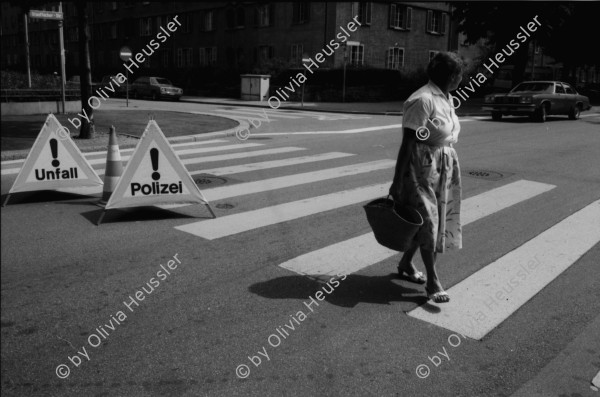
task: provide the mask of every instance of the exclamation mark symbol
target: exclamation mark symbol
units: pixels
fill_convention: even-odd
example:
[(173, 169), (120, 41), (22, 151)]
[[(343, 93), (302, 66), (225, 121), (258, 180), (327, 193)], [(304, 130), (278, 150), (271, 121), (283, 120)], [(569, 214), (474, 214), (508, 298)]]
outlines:
[(51, 164), (53, 165), (51, 166), (57, 167), (60, 165), (60, 161), (57, 159), (58, 155), (58, 149), (57, 140), (53, 138), (54, 139), (50, 139), (49, 144), (50, 142), (50, 147), (53, 159)]
[(153, 171), (152, 175), (152, 179), (156, 181), (160, 179), (160, 174), (158, 171), (158, 162), (159, 164), (158, 157), (159, 153), (158, 149), (154, 148), (153, 147), (150, 151), (150, 155), (152, 164)]

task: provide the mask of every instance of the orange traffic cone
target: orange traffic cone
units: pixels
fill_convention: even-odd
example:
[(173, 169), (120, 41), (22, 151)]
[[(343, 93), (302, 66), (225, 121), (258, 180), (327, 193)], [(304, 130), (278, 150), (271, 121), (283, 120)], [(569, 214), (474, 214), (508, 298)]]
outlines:
[(105, 205), (108, 201), (118, 182), (123, 172), (123, 167), (116, 134), (115, 127), (111, 126), (108, 146), (107, 157), (104, 180), (103, 195), (99, 203)]

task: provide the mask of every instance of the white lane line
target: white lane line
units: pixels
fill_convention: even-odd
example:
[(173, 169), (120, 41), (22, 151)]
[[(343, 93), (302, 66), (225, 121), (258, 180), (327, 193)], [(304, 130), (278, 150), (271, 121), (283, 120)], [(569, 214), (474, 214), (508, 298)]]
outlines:
[(381, 170), (394, 167), (396, 162), (393, 160), (378, 160), (370, 162), (355, 164), (345, 166), (298, 174), (290, 175), (268, 179), (202, 190), (207, 200), (211, 201), (274, 190), (327, 180)]
[[(399, 253), (385, 248), (377, 243), (372, 232), (328, 246), (294, 258), (279, 265), (281, 267), (303, 275), (325, 275), (348, 274), (358, 271), (366, 267), (387, 259)], [(491, 190), (467, 199), (462, 202), (461, 215), (461, 221), (463, 227), (472, 222), (553, 189), (554, 185), (521, 180)]]
[[(222, 146), (206, 147), (197, 148), (189, 149), (185, 149), (177, 150), (176, 152), (178, 156), (193, 154), (207, 153), (211, 152), (220, 151), (224, 151), (250, 148), (260, 146), (264, 146), (264, 144), (256, 143), (245, 143), (241, 144), (231, 144)], [(88, 163), (93, 166), (94, 165), (99, 165), (106, 164), (106, 158), (97, 158), (95, 159), (88, 159)], [(3, 169), (0, 174), (1, 175), (5, 175), (18, 174), (21, 168), (11, 168), (9, 169)], [(122, 160), (128, 160), (131, 156), (131, 154), (127, 155), (122, 155)]]
[(389, 183), (352, 189), (268, 207), (260, 209), (179, 226), (174, 228), (188, 233), (211, 240), (279, 223), (288, 221), (358, 203), (368, 200), (375, 196), (384, 194), (389, 187)]
[(481, 339), (506, 319), (574, 263), (591, 248), (600, 241), (600, 200), (592, 203), (558, 223), (524, 244), (473, 274), (447, 291), (451, 297), (451, 301), (444, 305), (442, 311), (434, 313), (419, 307), (408, 313), (411, 316), (475, 339)]
[(220, 109), (216, 109), (211, 112), (223, 112), (229, 114), (237, 115), (242, 118), (248, 118), (248, 116), (256, 116), (255, 118), (265, 122), (268, 122), (267, 118), (271, 118), (272, 117), (277, 118), (294, 119), (298, 119), (302, 118), (298, 116), (283, 115), (276, 112), (266, 112), (266, 116), (264, 112), (256, 112), (248, 110), (232, 110)]
[(263, 170), (300, 164), (337, 159), (352, 156), (355, 154), (336, 152), (331, 152), (314, 155), (312, 155), (276, 160), (243, 164), (239, 165), (202, 170), (200, 173), (204, 173), (218, 175), (222, 175), (235, 174), (253, 171)]
[[(182, 159), (182, 164), (187, 165), (199, 164), (203, 163), (224, 161), (238, 159), (256, 157), (293, 152), (305, 150), (305, 148), (297, 147), (283, 147), (281, 148), (267, 149), (248, 152), (244, 152), (209, 156), (197, 158)], [(189, 170), (191, 175), (206, 173), (206, 171), (198, 170), (193, 171)], [(104, 174), (105, 170), (103, 168), (96, 171), (98, 175)]]
[[(209, 140), (205, 141), (193, 142), (170, 144), (174, 148), (187, 146), (192, 147), (216, 143), (230, 142), (222, 139), (216, 139), (214, 140)], [(16, 160), (2, 161), (1, 163), (2, 169), (6, 169), (13, 168), (8, 166), (16, 164), (20, 166), (24, 163), (25, 159)], [(91, 159), (98, 156), (106, 156), (107, 152), (106, 150), (102, 151), (88, 152), (84, 153), (84, 157), (87, 159)], [(121, 155), (131, 153), (133, 152), (134, 148), (129, 148), (125, 149), (120, 149)]]
[(283, 135), (297, 135), (330, 134), (353, 134), (372, 131), (391, 129), (398, 128), (402, 128), (402, 124), (392, 124), (394, 125), (389, 125), (370, 127), (359, 128), (353, 129), (333, 131), (316, 131), (294, 132), (268, 133), (261, 133), (257, 134), (253, 133), (252, 136), (260, 136)]

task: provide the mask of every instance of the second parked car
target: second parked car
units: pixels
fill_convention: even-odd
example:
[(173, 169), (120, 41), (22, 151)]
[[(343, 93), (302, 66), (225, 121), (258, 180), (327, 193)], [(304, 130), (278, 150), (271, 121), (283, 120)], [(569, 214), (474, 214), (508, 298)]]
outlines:
[(546, 121), (547, 115), (554, 115), (558, 114), (567, 115), (573, 120), (578, 119), (581, 111), (587, 110), (591, 107), (588, 97), (578, 94), (576, 90), (567, 83), (555, 81), (527, 81), (519, 84), (506, 94), (495, 94), (486, 96), (483, 110), (491, 110), (492, 119), (497, 121), (501, 119), (503, 115), (528, 115), (540, 122)]
[(174, 86), (168, 79), (160, 77), (149, 77), (143, 76), (136, 79), (130, 88), (132, 98), (138, 98), (149, 97), (154, 100), (164, 98), (168, 98), (176, 100), (179, 100), (183, 93), (182, 89)]

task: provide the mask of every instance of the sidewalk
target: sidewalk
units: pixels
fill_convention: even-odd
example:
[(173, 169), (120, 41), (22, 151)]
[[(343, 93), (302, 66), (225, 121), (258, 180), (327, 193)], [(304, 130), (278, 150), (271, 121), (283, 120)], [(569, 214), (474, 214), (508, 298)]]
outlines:
[[(279, 109), (328, 112), (335, 113), (355, 113), (375, 115), (402, 115), (404, 101), (374, 102), (305, 102), (303, 107), (300, 102), (282, 101)], [(236, 106), (241, 106), (265, 108), (270, 108), (268, 101), (247, 101), (239, 99), (189, 96), (184, 96), (179, 100), (186, 102), (210, 104)], [(478, 116), (489, 115), (489, 112), (480, 110), (483, 105), (483, 98), (473, 98), (472, 100), (464, 102), (462, 106), (458, 108), (456, 112), (458, 116)]]

